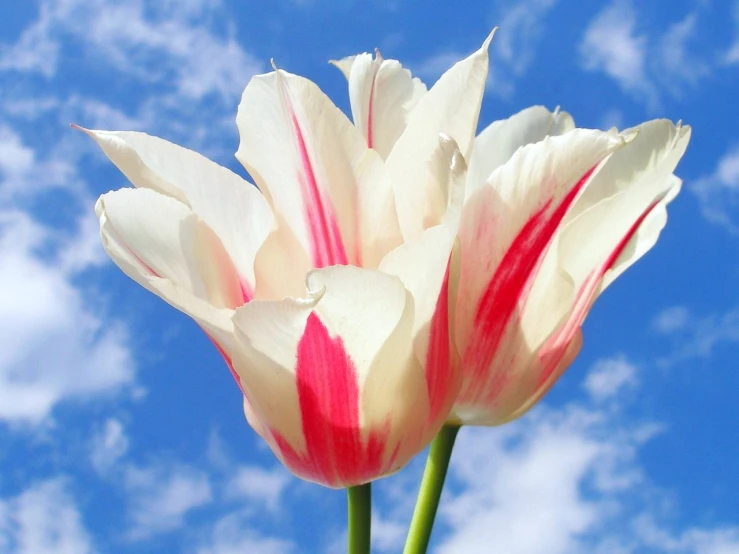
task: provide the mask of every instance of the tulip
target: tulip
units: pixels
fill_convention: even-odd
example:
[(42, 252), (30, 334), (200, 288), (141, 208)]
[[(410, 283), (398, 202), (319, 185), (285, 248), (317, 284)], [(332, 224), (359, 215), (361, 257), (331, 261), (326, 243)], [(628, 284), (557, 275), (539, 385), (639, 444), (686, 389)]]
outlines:
[[(397, 171), (396, 192), (400, 229), (406, 241), (416, 240), (443, 215), (443, 196), (432, 179), (419, 179), (399, 166), (414, 167), (395, 156), (400, 151), (406, 153), (408, 133), (377, 134), (373, 127), (374, 113), (388, 113), (393, 105), (397, 125), (424, 115), (423, 136), (412, 137), (419, 146), (436, 132), (443, 132), (455, 139), (469, 166), (465, 178), (465, 192), (458, 237), (451, 260), (450, 313), (454, 346), (463, 380), (446, 425), (432, 445), (405, 553), (425, 552), (456, 434), (461, 425), (499, 425), (520, 417), (543, 397), (579, 353), (582, 342), (581, 326), (595, 299), (622, 273), (653, 246), (666, 222), (666, 205), (678, 194), (682, 181), (672, 173), (687, 147), (691, 128), (659, 119), (619, 132), (576, 129), (571, 114), (536, 106), (490, 125), (474, 138), (465, 124), (478, 116), (457, 114), (454, 122), (445, 117), (452, 100), (437, 104), (434, 110), (425, 109), (434, 89), (425, 95), (421, 86), (395, 85), (391, 76), (401, 71), (398, 62), (364, 54), (337, 62), (348, 79), (353, 117), (368, 142), (383, 141), (377, 147), (388, 152), (385, 164)], [(473, 81), (459, 96), (470, 111), (479, 109), (478, 90)], [(409, 181), (414, 187), (411, 194), (401, 189)], [(413, 155), (423, 155), (423, 145)]]
[(690, 127), (663, 120), (651, 121), (619, 133), (576, 129), (569, 114), (532, 107), (487, 128), (475, 140), (459, 237), (459, 288), (455, 303), (455, 343), (462, 359), (463, 384), (450, 419), (463, 424), (498, 425), (519, 417), (539, 401), (572, 362), (582, 346), (581, 326), (598, 295), (655, 244), (667, 218), (666, 205), (678, 194), (682, 181), (672, 173), (689, 143)]
[[(336, 63), (349, 74), (361, 66), (372, 75), (376, 96), (367, 113), (366, 126), (355, 125), (310, 81), (279, 69), (253, 78), (244, 91), (236, 119), (241, 141), (236, 155), (254, 180), (256, 187), (225, 168), (188, 149), (143, 133), (85, 130), (134, 186), (102, 195), (96, 206), (104, 247), (115, 263), (131, 278), (195, 320), (221, 352), (242, 391), (247, 420), (295, 475), (331, 487), (352, 487), (396, 471), (428, 444), (445, 422), (462, 381), (450, 332), (449, 302), (450, 258), (459, 227), (466, 173), (465, 155), (469, 155), (487, 71), (488, 38), (482, 48), (455, 66), (429, 91), (397, 63), (357, 58)], [(423, 226), (407, 215), (418, 215), (418, 191), (425, 193), (433, 186)], [(446, 135), (428, 126), (429, 121), (445, 122)]]

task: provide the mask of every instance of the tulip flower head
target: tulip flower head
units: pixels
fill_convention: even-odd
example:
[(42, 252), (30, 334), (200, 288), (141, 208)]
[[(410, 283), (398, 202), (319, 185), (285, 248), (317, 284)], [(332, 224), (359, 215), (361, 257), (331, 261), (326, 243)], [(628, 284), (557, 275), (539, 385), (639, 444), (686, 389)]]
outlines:
[(580, 327), (594, 299), (622, 272), (652, 246), (665, 222), (665, 208), (681, 184), (672, 173), (687, 144), (690, 129), (658, 120), (624, 132), (575, 129), (570, 114), (534, 106), (475, 135), (487, 76), (490, 35), (479, 50), (452, 67), (429, 89), (398, 62), (365, 53), (333, 62), (347, 78), (353, 122), (311, 81), (278, 69), (252, 78), (243, 93), (236, 120), (241, 139), (236, 156), (254, 180), (254, 185), (193, 151), (142, 133), (85, 130), (134, 186), (102, 195), (96, 206), (105, 250), (127, 275), (195, 320), (221, 352), (243, 395), (246, 418), (284, 464), (298, 476), (331, 487), (351, 487), (394, 472), (425, 447), (445, 422), (494, 425), (519, 416), (539, 399), (577, 355), (581, 341)]

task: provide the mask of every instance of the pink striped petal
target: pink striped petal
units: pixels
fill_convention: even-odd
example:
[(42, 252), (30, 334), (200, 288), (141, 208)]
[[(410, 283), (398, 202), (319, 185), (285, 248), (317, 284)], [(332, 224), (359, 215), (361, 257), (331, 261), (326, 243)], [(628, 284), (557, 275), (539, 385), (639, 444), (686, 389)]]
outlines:
[(489, 401), (502, 391), (513, 375), (507, 370), (512, 367), (518, 354), (515, 339), (520, 313), (542, 261), (565, 216), (578, 196), (591, 180), (596, 170), (606, 157), (623, 144), (623, 140), (601, 132), (576, 130), (559, 137), (551, 137), (519, 150), (509, 162), (494, 172), (487, 183), (472, 196), (465, 206), (460, 233), (461, 256), (459, 293), (456, 306), (456, 344), (462, 356), (464, 384), (457, 403), (461, 405), (473, 405), (482, 400)]
[(682, 130), (667, 122), (649, 122), (626, 145), (610, 155), (562, 220), (527, 284), (501, 337), (486, 375), (477, 378), (478, 393), (470, 389), (458, 401), (454, 411), (463, 422), (479, 424), (500, 424), (520, 416), (541, 398), (576, 356), (581, 344), (580, 328), (594, 300), (611, 280), (615, 271), (621, 272), (653, 245), (666, 220), (665, 206), (674, 196), (679, 185), (672, 173), (687, 144), (690, 129)]
[(526, 385), (519, 387), (516, 395), (497, 403), (496, 409), (489, 409), (486, 414), (486, 424), (501, 424), (519, 417), (533, 407), (549, 390), (574, 360), (582, 344), (582, 336), (581, 327), (589, 311), (601, 288), (604, 275), (610, 270), (632, 240), (646, 219), (658, 208), (655, 204), (642, 214), (601, 263), (591, 271), (577, 289), (571, 310), (563, 322), (531, 357), (528, 367), (522, 373), (528, 377)]
[(104, 248), (114, 262), (130, 277), (146, 288), (195, 320), (212, 339), (221, 353), (228, 360), (226, 352), (231, 350), (233, 329), (231, 321), (232, 307), (240, 306), (247, 300), (243, 297), (238, 274), (214, 232), (186, 206), (173, 198), (145, 189), (123, 189), (101, 196), (96, 206)]
[(136, 268), (133, 278), (145, 282), (152, 278), (169, 280), (196, 297), (211, 304), (215, 308), (234, 308), (245, 303), (238, 273), (216, 234), (185, 205), (176, 200), (147, 189), (123, 189), (100, 196), (96, 207), (104, 243), (115, 262), (122, 261), (128, 265), (125, 269)]
[(361, 136), (339, 109), (309, 80), (280, 70), (254, 77), (245, 89), (236, 118), (241, 140), (236, 156), (243, 163), (284, 223), (290, 227), (310, 257), (313, 267), (352, 263), (358, 264), (361, 251), (358, 244), (357, 209), (358, 170), (354, 166), (368, 149)]
[(253, 186), (229, 170), (192, 151), (157, 137), (137, 132), (118, 132), (81, 129), (94, 139), (108, 157), (136, 187), (150, 189), (180, 201), (198, 215), (217, 236), (239, 273), (242, 291), (245, 297), (251, 297), (255, 286), (254, 260), (273, 224), (271, 212), (261, 193)]
[(234, 317), (238, 347), (234, 366), (254, 415), (261, 423), (265, 438), (280, 459), (298, 476), (332, 487), (343, 487), (368, 481), (397, 470), (422, 448), (429, 408), (426, 381), (412, 349), (413, 299), (398, 279), (378, 271), (346, 266), (336, 266), (311, 272), (307, 285), (313, 292), (306, 300), (254, 301), (238, 309)]

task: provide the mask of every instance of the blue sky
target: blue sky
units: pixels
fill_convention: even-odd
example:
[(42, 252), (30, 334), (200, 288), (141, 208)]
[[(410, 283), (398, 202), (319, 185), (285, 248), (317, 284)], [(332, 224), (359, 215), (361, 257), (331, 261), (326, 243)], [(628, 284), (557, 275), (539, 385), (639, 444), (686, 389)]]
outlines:
[[(628, 126), (661, 116), (693, 125), (693, 140), (677, 172), (686, 181), (658, 245), (600, 298), (585, 325), (585, 346), (577, 360), (541, 405), (514, 424), (494, 429), (463, 429), (456, 447), (432, 552), (739, 554), (739, 450), (736, 359), (739, 352), (739, 129), (739, 2), (727, 0), (575, 3), (562, 0), (468, 1), (461, 10), (449, 2), (298, 0), (275, 3), (230, 0), (45, 0), (0, 3), (0, 554), (183, 553), (200, 554), (342, 552), (345, 494), (298, 481), (281, 468), (244, 421), (238, 389), (209, 341), (190, 320), (127, 279), (104, 257), (92, 208), (98, 194), (126, 185), (123, 178), (70, 122), (94, 128), (143, 130), (193, 148), (244, 175), (233, 156), (238, 144), (234, 120), (240, 93), (251, 76), (268, 70), (270, 57), (282, 68), (313, 78), (345, 111), (349, 104), (342, 75), (325, 61), (379, 47), (386, 58), (397, 58), (429, 84), (456, 60), (476, 49), (493, 26), (501, 26), (491, 47), (491, 73), (481, 118), (481, 126), (534, 104), (564, 107), (582, 127)], [(423, 462), (420, 456), (403, 472), (376, 485), (375, 547), (377, 552), (399, 552)]]

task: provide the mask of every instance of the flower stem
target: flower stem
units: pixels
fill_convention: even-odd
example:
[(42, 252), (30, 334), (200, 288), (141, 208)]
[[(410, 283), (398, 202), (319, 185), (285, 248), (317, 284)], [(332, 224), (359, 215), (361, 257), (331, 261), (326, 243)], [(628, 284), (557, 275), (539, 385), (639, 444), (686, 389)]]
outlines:
[(404, 551), (404, 554), (426, 554), (432, 531), (453, 448), (460, 426), (456, 425), (445, 425), (432, 442), (424, 472)]
[(370, 554), (371, 526), (371, 483), (347, 488), (348, 502), (348, 554)]

